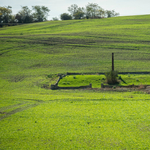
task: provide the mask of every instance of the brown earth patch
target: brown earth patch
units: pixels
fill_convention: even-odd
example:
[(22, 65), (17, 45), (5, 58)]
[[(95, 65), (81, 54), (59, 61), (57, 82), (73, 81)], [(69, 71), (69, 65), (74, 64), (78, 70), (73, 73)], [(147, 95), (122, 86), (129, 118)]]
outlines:
[(101, 89), (101, 90), (106, 91), (126, 91), (124, 92), (129, 91), (141, 91), (145, 93), (150, 94), (150, 85), (131, 85), (127, 86), (103, 86)]

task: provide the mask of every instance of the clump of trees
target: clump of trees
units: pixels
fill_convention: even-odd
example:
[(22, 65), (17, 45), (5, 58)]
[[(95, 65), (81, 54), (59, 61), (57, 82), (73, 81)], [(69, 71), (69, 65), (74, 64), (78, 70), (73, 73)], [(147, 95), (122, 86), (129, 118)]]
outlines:
[(12, 7), (10, 6), (4, 7), (0, 7), (0, 23), (26, 23), (39, 22), (46, 21), (47, 19), (48, 14), (50, 10), (49, 9), (49, 8), (44, 6), (40, 6), (36, 5), (38, 6), (32, 6), (32, 10), (31, 8), (30, 10), (28, 6), (21, 6), (21, 10), (15, 15), (12, 15)]
[[(31, 8), (30, 10), (28, 6), (21, 6), (21, 9), (17, 14), (13, 15), (12, 12), (12, 6), (0, 7), (0, 23), (26, 23), (39, 22), (46, 21), (50, 10), (49, 8), (44, 6), (40, 6), (36, 5), (37, 6), (32, 6), (32, 10)], [(63, 13), (60, 15), (60, 19), (62, 20), (81, 19), (87, 18), (88, 19), (104, 18), (108, 17), (114, 17), (119, 15), (119, 13), (117, 13), (113, 10), (105, 10), (95, 3), (89, 3), (85, 6), (87, 7), (80, 7), (76, 4), (72, 4), (69, 8), (68, 6), (68, 12), (70, 13)], [(52, 19), (54, 20), (58, 20), (57, 16)]]
[[(99, 4), (93, 3), (88, 3), (85, 8), (83, 7), (78, 7), (78, 5), (76, 4), (74, 4), (69, 7), (68, 8), (68, 12), (69, 10), (70, 14), (66, 13), (61, 14), (61, 19), (64, 20), (68, 20), (68, 18), (73, 19), (81, 19), (85, 18), (89, 19), (104, 18), (114, 17), (119, 15), (119, 13), (117, 13), (113, 10), (105, 10), (98, 5)], [(70, 16), (72, 17), (67, 17)]]

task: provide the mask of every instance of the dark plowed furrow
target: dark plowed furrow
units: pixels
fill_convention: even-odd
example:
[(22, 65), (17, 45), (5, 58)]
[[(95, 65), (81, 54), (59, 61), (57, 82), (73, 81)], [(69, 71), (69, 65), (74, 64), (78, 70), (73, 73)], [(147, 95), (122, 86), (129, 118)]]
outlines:
[(0, 108), (0, 112), (2, 112), (15, 107), (22, 105), (27, 104), (27, 102), (22, 102), (24, 103), (21, 103), (14, 105), (4, 107)]
[(35, 107), (39, 105), (39, 103), (34, 103), (36, 104), (30, 104), (26, 106), (15, 109), (7, 113), (4, 113), (6, 114), (0, 117), (0, 121), (16, 113), (26, 110), (30, 108)]

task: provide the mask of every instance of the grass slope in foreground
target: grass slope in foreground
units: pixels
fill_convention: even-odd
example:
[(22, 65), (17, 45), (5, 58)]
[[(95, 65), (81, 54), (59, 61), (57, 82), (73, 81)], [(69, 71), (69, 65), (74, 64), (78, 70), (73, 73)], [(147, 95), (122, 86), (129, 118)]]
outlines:
[(41, 94), (31, 94), (15, 93), (11, 95), (13, 99), (5, 95), (1, 101), (0, 111), (4, 113), (0, 115), (0, 149), (9, 149), (13, 150), (20, 149), (83, 149), (147, 149), (150, 147), (150, 139), (149, 124), (150, 114), (149, 109), (150, 105), (149, 100), (150, 100), (149, 95), (130, 92), (120, 93), (106, 92), (102, 93), (99, 91), (84, 91), (80, 90), (70, 91), (47, 91), (43, 90)]
[[(112, 149), (148, 149), (150, 145), (149, 133), (150, 135), (149, 116), (150, 99), (148, 94), (137, 92), (129, 92), (120, 93), (114, 92), (88, 91), (84, 90), (66, 91), (52, 91), (41, 88), (42, 84), (53, 83), (55, 78), (55, 74), (59, 73), (74, 72), (102, 72), (110, 70), (111, 62), (111, 53), (115, 52), (115, 69), (119, 71), (149, 71), (150, 62), (149, 61), (150, 47), (149, 43), (150, 35), (150, 15), (144, 16), (118, 17), (114, 18), (95, 20), (79, 20), (51, 22), (37, 23), (5, 28), (0, 28), (0, 122), (0, 149), (34, 149)], [(47, 78), (48, 74), (52, 78)]]

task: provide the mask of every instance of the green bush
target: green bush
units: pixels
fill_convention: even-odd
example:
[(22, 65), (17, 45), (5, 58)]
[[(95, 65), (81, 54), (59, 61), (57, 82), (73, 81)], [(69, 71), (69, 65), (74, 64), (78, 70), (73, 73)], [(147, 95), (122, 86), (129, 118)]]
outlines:
[(118, 84), (119, 83), (117, 79), (118, 75), (118, 71), (110, 71), (105, 73), (107, 83), (110, 84)]
[(67, 13), (64, 13), (60, 15), (61, 20), (72, 20), (72, 16)]

